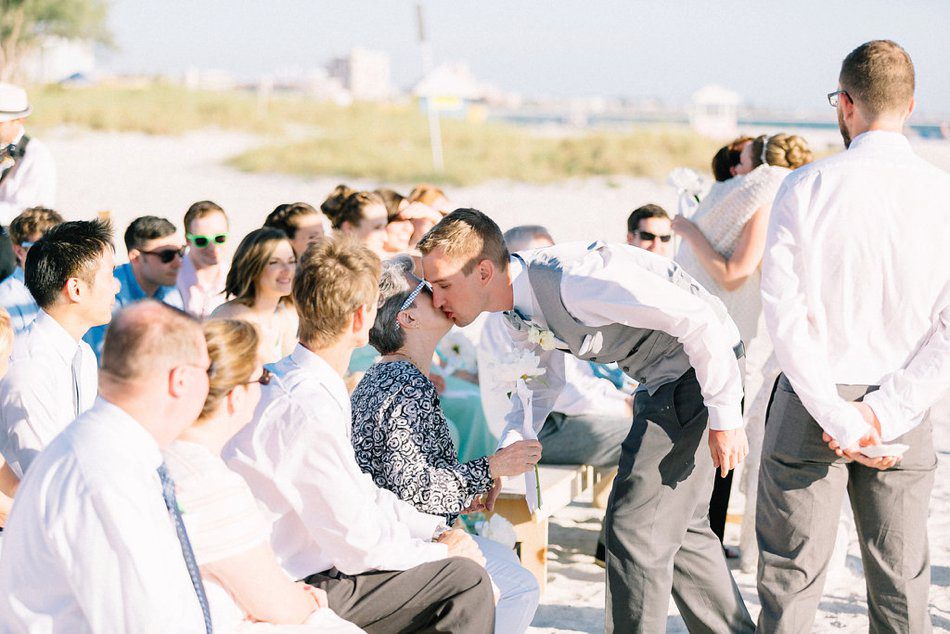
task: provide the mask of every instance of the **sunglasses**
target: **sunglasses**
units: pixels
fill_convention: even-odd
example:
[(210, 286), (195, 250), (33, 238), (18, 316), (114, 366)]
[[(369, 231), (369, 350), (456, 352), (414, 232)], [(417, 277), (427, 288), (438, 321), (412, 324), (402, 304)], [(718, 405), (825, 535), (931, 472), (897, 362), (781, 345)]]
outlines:
[(645, 231), (639, 231), (639, 230), (635, 232), (641, 240), (646, 241), (652, 241), (659, 240), (664, 243), (669, 242), (672, 238), (671, 234), (660, 235), (652, 233)]
[(219, 245), (224, 245), (227, 241), (229, 236), (228, 232), (227, 232), (210, 235), (193, 234), (187, 233), (186, 237), (191, 244), (196, 248), (202, 249), (208, 247), (212, 242)]
[(262, 371), (261, 375), (258, 379), (249, 381), (244, 384), (247, 385), (257, 383), (263, 386), (268, 385), (273, 377), (273, 373), (266, 368), (265, 367)]
[(167, 264), (173, 261), (177, 255), (178, 258), (183, 258), (185, 253), (186, 248), (183, 246), (176, 249), (172, 248), (153, 251), (139, 251), (144, 255), (152, 255), (158, 257), (161, 263)]

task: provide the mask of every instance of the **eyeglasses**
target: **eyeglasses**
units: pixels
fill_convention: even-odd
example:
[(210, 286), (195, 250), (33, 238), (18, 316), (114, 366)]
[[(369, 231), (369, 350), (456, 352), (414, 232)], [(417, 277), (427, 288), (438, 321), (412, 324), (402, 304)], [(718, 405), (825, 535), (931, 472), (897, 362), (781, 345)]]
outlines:
[(851, 98), (848, 92), (844, 90), (838, 90), (827, 94), (828, 101), (831, 106), (837, 108), (839, 101), (839, 95), (845, 95), (850, 101)]
[(669, 242), (672, 238), (671, 234), (660, 235), (652, 233), (645, 231), (641, 231), (639, 230), (635, 232), (639, 237), (641, 241), (652, 241), (659, 240), (664, 243)]
[[(412, 292), (407, 297), (397, 312), (397, 314), (411, 307), (418, 295), (424, 290), (426, 290), (431, 293), (432, 288), (428, 281), (422, 279)], [(400, 326), (398, 320), (395, 325), (398, 329)]]
[(185, 253), (186, 248), (183, 246), (177, 249), (173, 248), (151, 251), (141, 251), (139, 252), (145, 255), (150, 255), (157, 256), (162, 264), (167, 264), (172, 262), (175, 257), (183, 258)]
[(186, 237), (191, 244), (196, 248), (202, 249), (208, 247), (213, 242), (218, 245), (222, 245), (226, 243), (229, 236), (228, 232), (209, 235), (193, 234), (187, 233)]
[(274, 375), (267, 368), (263, 368), (261, 375), (258, 379), (252, 380), (243, 384), (246, 385), (250, 385), (256, 383), (265, 386), (269, 384)]

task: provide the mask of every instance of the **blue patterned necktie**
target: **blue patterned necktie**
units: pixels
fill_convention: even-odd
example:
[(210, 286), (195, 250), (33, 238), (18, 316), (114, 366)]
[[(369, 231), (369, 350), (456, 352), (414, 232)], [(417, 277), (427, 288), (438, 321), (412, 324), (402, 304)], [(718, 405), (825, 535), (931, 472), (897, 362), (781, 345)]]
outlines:
[(180, 512), (175, 495), (174, 482), (168, 472), (166, 466), (163, 462), (157, 469), (162, 486), (164, 500), (169, 513), (174, 521), (186, 565), (198, 598), (203, 614), (207, 634), (212, 634), (212, 626), (209, 605), (199, 570)]

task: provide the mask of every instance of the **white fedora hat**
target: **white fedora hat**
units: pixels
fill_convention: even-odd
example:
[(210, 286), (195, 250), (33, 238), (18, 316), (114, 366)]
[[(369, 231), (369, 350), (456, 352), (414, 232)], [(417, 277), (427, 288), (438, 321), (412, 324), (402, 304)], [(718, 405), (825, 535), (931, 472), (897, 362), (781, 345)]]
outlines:
[(28, 116), (33, 111), (29, 104), (26, 91), (18, 86), (12, 84), (0, 82), (0, 122), (10, 121)]

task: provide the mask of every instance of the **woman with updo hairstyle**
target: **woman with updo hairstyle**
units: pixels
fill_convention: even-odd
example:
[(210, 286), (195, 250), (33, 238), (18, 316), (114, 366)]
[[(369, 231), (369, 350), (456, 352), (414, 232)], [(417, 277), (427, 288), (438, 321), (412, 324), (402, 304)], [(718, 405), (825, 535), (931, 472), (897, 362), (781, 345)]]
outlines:
[[(745, 571), (754, 571), (758, 557), (754, 528), (754, 508), (766, 408), (771, 389), (779, 372), (764, 325), (760, 292), (761, 264), (765, 250), (767, 230), (772, 203), (781, 183), (789, 173), (812, 160), (812, 154), (805, 140), (798, 135), (778, 134), (773, 136), (761, 135), (742, 147), (735, 177), (715, 185), (701, 202), (692, 217), (675, 216), (672, 227), (683, 239), (674, 259), (708, 290), (722, 300), (736, 325), (746, 349), (744, 376), (744, 421), (750, 449), (741, 471), (746, 499), (740, 544), (741, 567)], [(731, 483), (720, 482), (717, 475), (716, 491), (710, 513), (711, 526), (721, 540), (724, 530), (728, 487)]]
[(251, 231), (241, 242), (236, 251), (226, 279), (225, 292), (229, 300), (214, 311), (213, 317), (245, 320), (252, 323), (258, 328), (261, 335), (261, 357), (268, 363), (276, 361), (291, 352), (296, 343), (298, 320), (296, 311), (293, 306), (291, 294), (297, 259), (290, 241), (282, 230), (268, 227)]
[(281, 230), (286, 234), (292, 245), (295, 255), (299, 258), (309, 245), (325, 236), (325, 216), (318, 210), (309, 204), (304, 202), (279, 204), (267, 217), (263, 226)]
[(196, 422), (163, 452), (166, 465), (175, 483), (178, 502), (186, 511), (182, 516), (203, 581), (215, 630), (222, 632), (244, 632), (258, 622), (296, 626), (293, 631), (351, 633), (362, 630), (341, 619), (329, 609), (325, 592), (290, 578), (280, 566), (269, 542), (271, 528), (244, 479), (228, 468), (220, 456), (223, 446), (251, 419), (262, 392), (272, 379), (258, 356), (258, 333), (254, 326), (244, 321), (212, 319), (203, 325), (210, 360), (208, 397)]
[[(339, 185), (321, 205), (321, 209), (329, 219), (334, 230), (352, 237), (379, 255), (385, 253), (384, 246), (386, 239), (386, 227), (388, 219), (387, 209), (381, 196), (374, 192), (353, 191), (343, 185)], [(352, 192), (345, 196), (347, 190)]]

